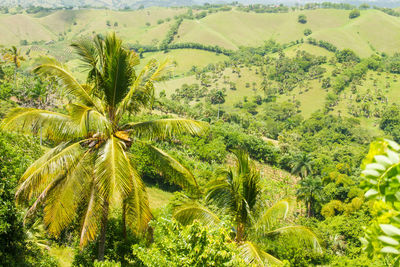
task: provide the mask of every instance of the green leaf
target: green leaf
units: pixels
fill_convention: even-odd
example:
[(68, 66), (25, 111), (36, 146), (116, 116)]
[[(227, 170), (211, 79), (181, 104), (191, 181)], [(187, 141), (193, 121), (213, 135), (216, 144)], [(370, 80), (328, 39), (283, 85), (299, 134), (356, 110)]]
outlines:
[(365, 197), (368, 198), (369, 198), (378, 194), (380, 193), (376, 190), (371, 188), (372, 189), (370, 189), (365, 193)]
[(400, 229), (390, 224), (381, 224), (379, 225), (382, 230), (386, 234), (390, 236), (400, 236)]
[(379, 236), (378, 239), (387, 244), (396, 246), (399, 245), (399, 242), (393, 238), (388, 236)]
[(397, 151), (400, 150), (400, 145), (398, 144), (394, 141), (387, 139), (385, 139), (385, 140), (393, 150)]
[(394, 164), (399, 163), (400, 159), (398, 154), (395, 152), (391, 150), (388, 150), (387, 152), (389, 160), (393, 163), (391, 164)]
[(370, 163), (372, 164), (368, 164), (366, 167), (366, 169), (377, 170), (383, 171), (387, 168), (385, 166), (379, 163)]
[(387, 246), (383, 248), (380, 251), (380, 252), (385, 253), (396, 254), (400, 254), (400, 251), (390, 246)]
[(371, 169), (367, 169), (363, 171), (362, 170), (362, 174), (366, 177), (379, 177), (380, 175), (381, 174), (377, 171)]
[(389, 159), (389, 158), (383, 155), (376, 155), (374, 158), (376, 162), (385, 166), (389, 166), (393, 164), (392, 163)]

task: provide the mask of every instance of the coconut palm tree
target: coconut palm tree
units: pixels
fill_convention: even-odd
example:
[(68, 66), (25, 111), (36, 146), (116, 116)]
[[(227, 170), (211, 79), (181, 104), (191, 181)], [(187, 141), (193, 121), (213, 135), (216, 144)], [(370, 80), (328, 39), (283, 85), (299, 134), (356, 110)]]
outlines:
[(312, 171), (313, 160), (311, 156), (309, 154), (305, 153), (301, 153), (297, 155), (296, 155), (291, 162), (292, 168), (291, 173), (297, 175), (299, 175), (302, 179), (308, 176)]
[[(221, 214), (231, 216), (233, 221), (236, 226), (236, 241), (241, 249), (242, 257), (250, 263), (255, 263), (261, 266), (267, 264), (282, 264), (280, 260), (260, 249), (252, 240), (257, 240), (261, 239), (266, 240), (270, 237), (280, 234), (289, 237), (292, 242), (297, 242), (305, 247), (311, 248), (320, 252), (321, 250), (317, 237), (306, 227), (294, 225), (287, 225), (279, 228), (280, 222), (286, 218), (289, 212), (291, 204), (289, 200), (282, 200), (271, 206), (263, 208), (263, 204), (260, 201), (261, 186), (260, 183), (260, 175), (254, 164), (250, 159), (247, 153), (242, 150), (233, 151), (236, 157), (236, 167), (218, 172), (219, 177), (213, 181), (208, 185), (205, 199), (207, 204), (211, 204), (217, 207)], [(178, 207), (174, 213), (174, 218), (185, 225), (190, 224), (196, 220), (208, 225), (218, 225), (221, 220), (219, 216), (205, 206), (193, 201), (190, 201)], [(261, 212), (257, 211), (261, 208)]]
[(307, 216), (309, 217), (314, 216), (314, 203), (320, 198), (322, 189), (323, 189), (322, 182), (320, 178), (318, 177), (311, 177), (309, 176), (299, 182), (300, 186), (296, 193), (298, 199), (300, 200), (304, 200), (305, 203), (307, 208)]
[(152, 216), (150, 211), (145, 187), (131, 159), (129, 149), (133, 142), (140, 142), (149, 148), (155, 161), (161, 161), (163, 170), (175, 171), (171, 181), (182, 186), (196, 188), (197, 184), (192, 174), (176, 160), (155, 146), (152, 141), (166, 138), (182, 133), (199, 134), (207, 127), (203, 122), (177, 118), (130, 123), (126, 121), (126, 112), (137, 113), (151, 106), (154, 98), (154, 83), (167, 71), (168, 61), (159, 63), (152, 59), (138, 74), (134, 68), (139, 64), (139, 56), (123, 46), (121, 40), (113, 32), (104, 38), (98, 35), (91, 39), (78, 41), (72, 45), (75, 49), (88, 73), (86, 85), (79, 83), (64, 65), (51, 58), (43, 58), (41, 63), (33, 71), (39, 75), (56, 78), (72, 101), (67, 106), (67, 114), (31, 108), (17, 108), (11, 111), (2, 122), (2, 128), (7, 130), (36, 131), (41, 127), (45, 136), (57, 142), (57, 146), (51, 149), (29, 167), (21, 178), (15, 197), (20, 204), (35, 199), (26, 216), (32, 215), (40, 205), (44, 207), (44, 223), (50, 234), (56, 236), (78, 216), (81, 222), (80, 247), (99, 236), (99, 260), (103, 260), (107, 224), (110, 208), (123, 207), (123, 217), (126, 224), (138, 233), (145, 230)]
[(17, 81), (16, 77), (17, 73), (18, 70), (21, 65), (21, 61), (23, 61), (26, 59), (21, 55), (21, 51), (16, 48), (16, 46), (12, 46), (11, 48), (5, 50), (4, 52), (4, 56), (3, 56), (5, 60), (9, 61), (14, 64), (14, 77), (15, 89), (17, 89)]
[(220, 115), (220, 105), (224, 103), (225, 101), (225, 97), (226, 95), (223, 90), (216, 90), (210, 93), (210, 100), (212, 104), (218, 104), (218, 108), (217, 119), (219, 119)]

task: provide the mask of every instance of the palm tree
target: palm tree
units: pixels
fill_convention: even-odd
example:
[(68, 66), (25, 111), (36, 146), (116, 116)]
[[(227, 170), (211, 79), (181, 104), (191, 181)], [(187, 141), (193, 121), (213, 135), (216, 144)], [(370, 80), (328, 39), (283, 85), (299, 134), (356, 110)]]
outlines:
[(17, 49), (16, 46), (13, 46), (9, 49), (7, 49), (5, 50), (4, 59), (9, 61), (13, 63), (15, 68), (14, 69), (14, 77), (15, 89), (17, 89), (17, 82), (16, 77), (17, 71), (21, 65), (21, 61), (23, 61), (26, 59), (22, 56), (21, 55), (20, 50)]
[(292, 171), (292, 174), (298, 175), (302, 178), (304, 178), (313, 172), (312, 171), (313, 160), (312, 158), (309, 154), (305, 153), (299, 153), (301, 154), (296, 155), (292, 161), (291, 162), (292, 168), (291, 173)]
[[(255, 263), (263, 267), (265, 263), (274, 264), (281, 264), (281, 261), (262, 250), (254, 243), (249, 240), (267, 239), (278, 234), (285, 235), (291, 238), (291, 240), (307, 247), (311, 247), (317, 251), (322, 251), (316, 237), (308, 228), (302, 226), (292, 225), (282, 227), (278, 227), (280, 222), (287, 217), (290, 209), (290, 200), (282, 200), (270, 207), (263, 209), (261, 213), (257, 213), (257, 207), (263, 206), (260, 200), (261, 187), (260, 182), (260, 175), (254, 164), (250, 159), (247, 153), (242, 150), (238, 150), (234, 152), (236, 159), (236, 166), (227, 170), (219, 171), (218, 178), (208, 184), (205, 201), (209, 204), (215, 205), (220, 210), (223, 215), (230, 215), (236, 226), (236, 241), (241, 248), (242, 256), (250, 263)], [(217, 215), (208, 208), (196, 202), (190, 201), (178, 207), (174, 213), (174, 218), (185, 225), (190, 224), (195, 220), (202, 222), (209, 225), (217, 225), (221, 220)]]
[(307, 208), (307, 216), (309, 217), (314, 216), (314, 202), (320, 198), (320, 193), (322, 189), (323, 188), (321, 179), (317, 177), (311, 177), (309, 176), (304, 179), (300, 181), (300, 187), (296, 193), (298, 199), (300, 200), (304, 200), (305, 203)]
[(123, 207), (124, 222), (138, 233), (143, 232), (152, 216), (149, 207), (145, 187), (131, 159), (129, 149), (133, 142), (140, 142), (149, 148), (155, 161), (161, 161), (163, 170), (174, 170), (174, 175), (172, 181), (181, 186), (197, 188), (197, 184), (191, 172), (166, 153), (154, 146), (151, 141), (167, 138), (181, 133), (200, 134), (207, 125), (197, 121), (176, 118), (130, 123), (123, 123), (127, 111), (136, 114), (140, 111), (151, 106), (154, 98), (154, 83), (167, 71), (168, 61), (159, 64), (153, 59), (137, 74), (135, 68), (139, 63), (139, 56), (134, 52), (124, 48), (121, 40), (112, 33), (103, 38), (99, 34), (91, 40), (82, 40), (72, 44), (88, 72), (87, 84), (80, 84), (62, 64), (51, 58), (45, 58), (33, 71), (39, 75), (55, 77), (73, 100), (67, 107), (68, 114), (31, 108), (16, 108), (9, 113), (2, 123), (2, 128), (8, 130), (30, 130), (34, 132), (41, 126), (45, 135), (58, 143), (28, 168), (22, 177), (16, 192), (17, 202), (22, 203), (36, 199), (26, 215), (31, 216), (40, 206), (44, 207), (44, 223), (47, 229), (55, 237), (78, 216), (81, 222), (80, 247), (84, 246), (99, 235), (99, 260), (103, 260), (107, 224), (110, 208)]
[(224, 103), (225, 101), (225, 97), (226, 95), (223, 90), (215, 90), (215, 91), (211, 93), (210, 100), (212, 104), (218, 104), (218, 108), (217, 119), (219, 119), (220, 115), (220, 105)]

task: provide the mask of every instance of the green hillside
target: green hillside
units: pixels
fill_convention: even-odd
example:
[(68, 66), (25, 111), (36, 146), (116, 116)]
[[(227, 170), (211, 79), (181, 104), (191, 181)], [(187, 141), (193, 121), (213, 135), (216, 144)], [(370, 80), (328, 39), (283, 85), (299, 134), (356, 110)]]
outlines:
[[(319, 40), (325, 40), (340, 48), (350, 48), (356, 51), (360, 56), (367, 56), (376, 51), (381, 52), (394, 53), (400, 45), (400, 35), (395, 33), (400, 30), (400, 18), (388, 15), (378, 10), (367, 10), (361, 11), (361, 16), (354, 19), (348, 19), (349, 10), (324, 9), (297, 11), (285, 13), (263, 13), (243, 12), (233, 9), (232, 11), (209, 14), (205, 18), (192, 20), (185, 19), (179, 29), (174, 43), (194, 42), (211, 45), (216, 45), (229, 49), (236, 49), (240, 46), (255, 46), (262, 45), (266, 40), (273, 39), (280, 43), (286, 43), (304, 38), (303, 29), (310, 28), (313, 33), (309, 36)], [(111, 30), (115, 31), (129, 43), (134, 43), (138, 42), (145, 45), (157, 45), (164, 37), (174, 20), (174, 16), (185, 13), (188, 8), (150, 8), (145, 10), (129, 11), (95, 10), (88, 9), (78, 10), (62, 10), (40, 15), (19, 14), (15, 15), (3, 14), (0, 18), (0, 26), (4, 33), (0, 37), (0, 43), (5, 45), (18, 44), (20, 40), (35, 41), (46, 41), (70, 40), (83, 35), (90, 35), (94, 32), (104, 33)], [(301, 24), (296, 21), (299, 14), (307, 15), (307, 24)], [(157, 24), (160, 19), (163, 23)]]
[[(350, 48), (356, 51), (362, 56), (366, 56), (374, 52), (374, 50), (381, 52), (394, 53), (400, 45), (400, 35), (394, 33), (400, 30), (400, 19), (376, 10), (361, 11), (361, 16), (355, 19), (349, 19), (347, 10), (319, 9), (276, 14), (262, 14), (241, 12), (237, 11), (221, 12), (210, 15), (201, 20), (185, 21), (180, 29), (176, 42), (197, 42), (206, 44), (219, 45), (229, 49), (234, 49), (240, 46), (253, 46), (262, 45), (265, 40), (273, 39), (281, 43), (285, 43), (304, 38), (303, 30), (309, 28), (314, 32), (310, 37), (330, 42), (340, 48)], [(308, 23), (304, 24), (297, 23), (298, 14), (306, 14)]]

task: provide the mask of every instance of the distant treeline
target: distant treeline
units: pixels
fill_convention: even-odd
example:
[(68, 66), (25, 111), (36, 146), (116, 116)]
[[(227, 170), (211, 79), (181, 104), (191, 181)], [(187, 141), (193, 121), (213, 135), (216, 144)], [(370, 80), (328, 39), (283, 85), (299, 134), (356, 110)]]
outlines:
[(285, 13), (289, 11), (289, 7), (282, 5), (284, 4), (276, 5), (272, 5), (254, 4), (250, 4), (252, 5), (243, 6), (245, 5), (240, 5), (238, 6), (238, 10), (246, 12), (250, 12), (251, 11), (257, 13)]
[(307, 40), (308, 43), (312, 45), (317, 46), (324, 48), (329, 51), (331, 52), (335, 52), (338, 51), (338, 48), (334, 45), (326, 41), (320, 40), (319, 41), (311, 37), (310, 36)]
[(212, 52), (214, 52), (218, 54), (223, 54), (228, 56), (233, 54), (233, 50), (226, 49), (218, 46), (199, 44), (201, 43), (188, 42), (190, 43), (178, 43), (174, 44), (162, 45), (159, 46), (149, 45), (131, 44), (129, 47), (139, 53), (150, 52), (164, 51), (167, 52), (168, 50), (179, 49), (195, 49), (207, 51)]

